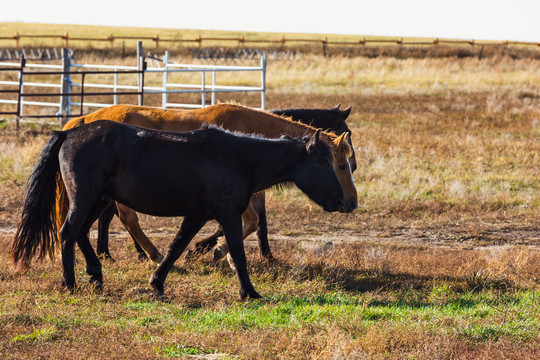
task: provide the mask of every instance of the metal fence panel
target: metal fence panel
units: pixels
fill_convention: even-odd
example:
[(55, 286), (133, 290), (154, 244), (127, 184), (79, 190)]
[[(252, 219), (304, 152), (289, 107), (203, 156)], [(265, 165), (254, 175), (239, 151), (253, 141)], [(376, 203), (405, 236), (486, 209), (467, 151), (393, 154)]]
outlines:
[[(265, 109), (266, 71), (266, 56), (262, 54), (259, 66), (237, 66), (182, 64), (169, 63), (168, 51), (164, 55), (161, 66), (147, 67), (145, 58), (142, 54), (142, 47), (138, 47), (138, 66), (83, 64), (72, 63), (73, 54), (62, 48), (62, 65), (27, 63), (23, 56), (20, 63), (8, 62), (0, 62), (0, 71), (9, 71), (18, 72), (19, 81), (0, 81), (0, 104), (17, 104), (17, 111), (0, 112), (0, 115), (14, 115), (18, 126), (20, 118), (53, 118), (65, 122), (68, 118), (83, 115), (83, 108), (101, 108), (118, 104), (118, 95), (138, 95), (138, 105), (144, 105), (144, 94), (161, 94), (162, 108), (202, 108), (216, 103), (216, 94), (231, 92), (258, 92), (262, 95), (260, 109)], [(223, 72), (261, 72), (260, 84), (256, 86), (217, 85), (217, 74)], [(176, 73), (199, 73), (202, 81), (198, 84), (175, 83), (170, 81), (170, 75)], [(174, 103), (169, 101), (168, 94), (201, 94), (200, 103)], [(24, 105), (43, 107), (57, 107), (59, 111), (52, 115), (30, 114), (25, 112)], [(113, 75), (112, 83), (85, 81), (86, 75), (107, 74)], [(161, 74), (161, 84), (157, 86), (145, 85), (145, 74)], [(120, 84), (118, 76), (123, 74), (133, 74), (137, 76), (137, 85)], [(112, 102), (90, 102), (87, 97), (112, 96)], [(39, 101), (32, 101), (28, 99), (34, 97), (57, 97), (59, 102)], [(29, 76), (47, 77), (48, 82), (26, 81)], [(41, 88), (58, 89), (57, 92), (34, 91)], [(3, 94), (17, 94), (17, 99), (6, 99)], [(206, 84), (207, 74), (211, 75), (211, 84)], [(208, 93), (211, 97), (210, 104), (205, 101)], [(74, 114), (73, 107), (79, 108), (78, 113)], [(95, 91), (103, 88), (109, 91)], [(13, 87), (9, 89), (1, 87)]]

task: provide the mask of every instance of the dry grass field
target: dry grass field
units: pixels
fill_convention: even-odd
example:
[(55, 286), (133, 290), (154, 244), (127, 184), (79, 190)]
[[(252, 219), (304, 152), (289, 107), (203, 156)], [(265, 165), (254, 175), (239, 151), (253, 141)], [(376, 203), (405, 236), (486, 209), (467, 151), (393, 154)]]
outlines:
[[(307, 54), (298, 60), (269, 62), (267, 76), (267, 108), (353, 106), (348, 122), (352, 130), (358, 164), (354, 177), (361, 206), (351, 214), (327, 214), (295, 189), (267, 190), (267, 204), (270, 244), (277, 260), (269, 265), (258, 258), (255, 238), (251, 236), (245, 244), (252, 281), (264, 298), (257, 301), (238, 302), (236, 278), (225, 261), (213, 267), (210, 254), (188, 261), (180, 258), (165, 285), (166, 298), (155, 298), (147, 283), (155, 265), (137, 260), (130, 238), (117, 219), (112, 223), (111, 252), (116, 261), (104, 261), (104, 287), (100, 293), (91, 288), (79, 253), (76, 274), (80, 289), (71, 295), (60, 286), (61, 261), (35, 263), (29, 271), (17, 273), (9, 265), (8, 249), (13, 235), (25, 182), (47, 137), (40, 126), (25, 125), (18, 135), (7, 124), (0, 132), (0, 264), (0, 356), (4, 359), (39, 358), (181, 358), (220, 359), (540, 359), (540, 60), (512, 57), (399, 59), (392, 57), (325, 57)], [(166, 249), (182, 219), (142, 216), (142, 227), (159, 248)], [(233, 99), (241, 103), (257, 102), (249, 96)], [(205, 226), (200, 237), (214, 230), (214, 223)]]

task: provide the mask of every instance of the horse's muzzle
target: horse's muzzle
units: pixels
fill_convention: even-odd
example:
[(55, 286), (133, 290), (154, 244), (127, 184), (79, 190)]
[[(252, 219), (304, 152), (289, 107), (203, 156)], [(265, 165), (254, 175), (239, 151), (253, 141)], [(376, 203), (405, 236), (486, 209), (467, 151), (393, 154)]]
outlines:
[(338, 210), (341, 213), (349, 213), (351, 212), (358, 207), (358, 205), (357, 201), (353, 200), (342, 200), (339, 205)]

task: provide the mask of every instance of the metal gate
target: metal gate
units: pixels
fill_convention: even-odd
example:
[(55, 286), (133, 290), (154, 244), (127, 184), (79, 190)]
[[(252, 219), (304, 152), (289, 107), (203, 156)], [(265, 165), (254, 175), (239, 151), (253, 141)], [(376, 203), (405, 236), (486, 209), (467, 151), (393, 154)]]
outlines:
[[(66, 49), (62, 49), (62, 65), (27, 63), (23, 57), (19, 63), (7, 62), (0, 62), (0, 72), (13, 72), (18, 74), (18, 81), (0, 81), (0, 104), (11, 104), (16, 106), (14, 111), (0, 111), (0, 115), (14, 116), (17, 129), (22, 118), (56, 118), (58, 122), (65, 123), (69, 118), (84, 115), (84, 108), (102, 108), (117, 104), (119, 95), (137, 95), (137, 105), (144, 105), (144, 94), (161, 94), (161, 108), (202, 108), (216, 103), (216, 94), (228, 92), (261, 92), (261, 109), (265, 109), (266, 57), (261, 57), (259, 66), (236, 66), (177, 64), (169, 62), (169, 53), (165, 52), (162, 67), (147, 67), (145, 58), (142, 54), (142, 46), (139, 42), (137, 60), (137, 66), (126, 66), (87, 64), (72, 64), (72, 58)], [(217, 74), (221, 72), (236, 72), (256, 71), (261, 73), (260, 86), (217, 85)], [(171, 73), (200, 73), (201, 79), (199, 84), (172, 83), (169, 78)], [(168, 94), (180, 94), (201, 94), (201, 103), (171, 103)], [(25, 105), (59, 109), (53, 114), (30, 114), (25, 111)], [(113, 83), (91, 83), (86, 80), (87, 75), (96, 75), (107, 74), (113, 75)], [(162, 73), (160, 86), (145, 85), (145, 74)], [(126, 74), (136, 76), (136, 85), (120, 84), (119, 77)], [(112, 102), (92, 102), (87, 99), (98, 96), (112, 96)], [(58, 98), (58, 101), (31, 101), (36, 97), (49, 97)], [(33, 82), (25, 80), (29, 77), (44, 77), (49, 81)], [(37, 89), (59, 89), (50, 91), (29, 91), (28, 88)], [(211, 97), (210, 104), (205, 100), (208, 93)], [(211, 83), (207, 84), (208, 75), (211, 76)]]

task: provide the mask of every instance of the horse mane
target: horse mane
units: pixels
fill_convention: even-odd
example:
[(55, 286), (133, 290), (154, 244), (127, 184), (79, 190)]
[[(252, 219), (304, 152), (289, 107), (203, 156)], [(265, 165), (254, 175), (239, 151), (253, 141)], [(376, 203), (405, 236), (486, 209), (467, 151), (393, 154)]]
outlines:
[(273, 112), (275, 111), (278, 112), (318, 112), (322, 111), (332, 113), (338, 113), (342, 111), (338, 108), (340, 107), (328, 108), (297, 108), (291, 107), (293, 108), (278, 109), (274, 109), (270, 111)]
[[(213, 124), (205, 124), (198, 130), (214, 130), (220, 133), (229, 134), (240, 138), (260, 140), (278, 142), (282, 141), (288, 142), (292, 142), (298, 144), (305, 144), (310, 141), (313, 135), (308, 135), (300, 137), (296, 137), (285, 134), (278, 138), (267, 138), (260, 134), (255, 133), (251, 134), (248, 134), (237, 131), (233, 131), (225, 129), (219, 125)], [(321, 144), (327, 151), (331, 153), (330, 146), (326, 142), (322, 142)]]
[[(235, 108), (242, 109), (246, 109), (263, 114), (267, 116), (271, 116), (277, 120), (278, 118), (281, 121), (288, 123), (292, 123), (300, 126), (306, 129), (306, 133), (308, 131), (314, 132), (319, 129), (298, 121), (293, 120), (292, 117), (275, 114), (269, 111), (257, 109), (249, 107), (239, 104), (235, 102), (226, 102), (221, 104), (230, 106)], [(327, 137), (331, 141), (335, 140), (338, 136), (333, 132), (325, 130), (321, 130), (321, 134)]]

